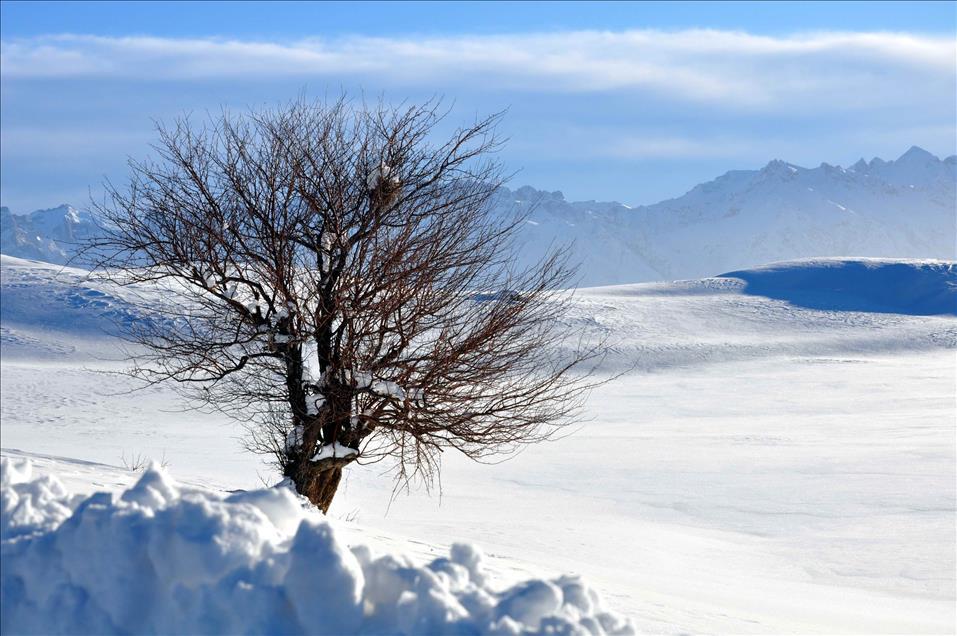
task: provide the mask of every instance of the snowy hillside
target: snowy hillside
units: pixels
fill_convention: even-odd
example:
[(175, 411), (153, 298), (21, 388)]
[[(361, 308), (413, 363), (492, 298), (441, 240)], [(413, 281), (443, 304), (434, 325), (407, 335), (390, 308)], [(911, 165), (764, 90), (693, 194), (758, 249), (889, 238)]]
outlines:
[(754, 269), (722, 274), (721, 278), (736, 278), (746, 282), (744, 292), (788, 301), (792, 304), (815, 309), (835, 309), (916, 315), (928, 315), (957, 314), (957, 265), (947, 261), (926, 261), (875, 259), (850, 259), (830, 258), (778, 263)]
[[(279, 603), (288, 588), (313, 585), (311, 572), (293, 572), (292, 556), (305, 547), (325, 553), (343, 588), (369, 601), (362, 614), (326, 612), (330, 620), (387, 620), (405, 634), (430, 621), (511, 635), (523, 625), (553, 631), (572, 619), (612, 633), (618, 623), (608, 611), (628, 616), (640, 633), (951, 633), (955, 628), (955, 521), (957, 295), (954, 262), (835, 259), (790, 262), (703, 279), (580, 289), (570, 317), (586, 337), (609, 335), (614, 346), (606, 371), (632, 370), (593, 393), (581, 423), (555, 442), (534, 445), (504, 464), (483, 465), (446, 453), (441, 494), (417, 492), (391, 499), (391, 478), (378, 467), (350, 468), (327, 522), (295, 510), (284, 495), (257, 490), (277, 480), (275, 473), (242, 449), (240, 429), (219, 415), (182, 410), (180, 399), (164, 386), (130, 394), (130, 380), (117, 374), (120, 345), (107, 334), (125, 319), (150, 319), (142, 301), (162, 302), (162, 290), (115, 290), (87, 280), (84, 271), (3, 258), (0, 376), (3, 457), (18, 463), (5, 465), (3, 509), (5, 532), (35, 538), (4, 545), (4, 575), (23, 577), (23, 587), (4, 582), (4, 620), (57, 620), (51, 614), (11, 612), (10, 603), (52, 598), (57, 580), (83, 581), (65, 616), (92, 631), (116, 617), (118, 630), (136, 631), (123, 609), (137, 588), (111, 585), (129, 574), (116, 554), (157, 566), (148, 582), (167, 592), (150, 598), (181, 611), (146, 613), (141, 619), (196, 620), (194, 594), (257, 624), (281, 603), (291, 626), (316, 625), (302, 597)], [(577, 607), (579, 592), (562, 586), (564, 573), (577, 574), (603, 598), (603, 609)], [(123, 469), (139, 456), (164, 461), (181, 485), (171, 485), (164, 476)], [(459, 542), (474, 543), (485, 551), (481, 583), (469, 567)], [(26, 458), (36, 476), (57, 476), (78, 498), (49, 481), (31, 481), (19, 469)], [(31, 579), (22, 559), (40, 559), (48, 577)], [(34, 623), (39, 631), (81, 629), (73, 624)], [(78, 546), (102, 546), (96, 568)], [(229, 613), (201, 617), (228, 631)], [(95, 489), (115, 492), (113, 498), (85, 498)], [(191, 552), (211, 539), (219, 551)], [(167, 631), (191, 631), (185, 622), (165, 625)], [(85, 499), (72, 521), (52, 529)]]
[[(560, 192), (543, 192), (527, 186), (516, 190), (502, 189), (495, 204), (500, 213), (530, 212), (521, 237), (523, 263), (535, 263), (553, 246), (574, 243), (573, 260), (582, 264), (579, 281), (584, 286), (695, 278), (797, 257), (850, 256), (953, 259), (957, 252), (957, 156), (942, 160), (915, 146), (895, 161), (863, 160), (846, 169), (825, 164), (811, 170), (776, 160), (759, 170), (736, 170), (696, 187), (681, 197), (634, 209), (616, 202), (566, 202)], [(62, 264), (72, 255), (76, 240), (97, 230), (90, 217), (67, 205), (17, 216), (3, 208), (1, 252), (13, 256)]]

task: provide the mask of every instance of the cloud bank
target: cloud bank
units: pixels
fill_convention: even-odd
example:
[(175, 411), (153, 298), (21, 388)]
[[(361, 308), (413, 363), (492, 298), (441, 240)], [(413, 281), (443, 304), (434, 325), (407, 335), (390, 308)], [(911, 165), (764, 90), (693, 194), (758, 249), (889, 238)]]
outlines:
[(351, 37), (257, 40), (230, 38), (109, 37), (69, 34), (0, 39), (0, 77), (3, 124), (0, 128), (0, 175), (5, 204), (21, 210), (86, 200), (90, 185), (126, 174), (125, 156), (148, 156), (154, 119), (169, 121), (183, 112), (268, 106), (302, 94), (315, 97), (342, 91), (416, 101), (439, 95), (456, 109), (450, 123), (508, 108), (502, 132), (510, 141), (500, 158), (527, 183), (549, 190), (561, 189), (572, 199), (618, 199), (635, 205), (680, 195), (694, 185), (732, 168), (756, 168), (775, 157), (802, 164), (851, 163), (861, 156), (894, 157), (915, 143), (940, 155), (953, 154), (957, 113), (957, 37), (911, 33), (819, 31), (770, 36), (716, 29), (563, 31), (490, 35)]
[(465, 86), (496, 90), (563, 93), (645, 92), (671, 99), (736, 108), (772, 110), (819, 98), (833, 108), (854, 108), (869, 100), (953, 99), (957, 61), (957, 42), (954, 38), (895, 33), (809, 33), (778, 37), (712, 30), (657, 31), (643, 30), (616, 32), (590, 31), (431, 38), (398, 37), (392, 38), (354, 37), (283, 42), (76, 35), (55, 35), (0, 42), (0, 62), (4, 79), (102, 78), (168, 80), (347, 77), (390, 87)]

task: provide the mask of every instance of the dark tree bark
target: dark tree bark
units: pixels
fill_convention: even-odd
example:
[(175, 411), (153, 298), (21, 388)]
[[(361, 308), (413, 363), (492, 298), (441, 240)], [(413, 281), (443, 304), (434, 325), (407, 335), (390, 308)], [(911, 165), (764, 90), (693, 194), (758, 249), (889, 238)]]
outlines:
[(131, 372), (149, 383), (173, 381), (193, 399), (232, 415), (248, 426), (250, 449), (273, 454), (282, 472), (316, 505), (327, 512), (344, 471), (353, 463), (390, 462), (402, 487), (418, 476), (428, 484), (438, 470), (440, 452), (451, 448), (478, 459), (548, 437), (572, 416), (590, 385), (581, 365), (599, 354), (600, 347), (584, 348), (562, 324), (571, 270), (560, 250), (532, 269), (520, 271), (513, 266), (515, 233), (524, 218), (494, 212), (489, 205), (502, 180), (500, 168), (487, 157), (499, 147), (494, 131), (498, 115), (459, 129), (440, 144), (435, 141), (442, 115), (433, 104), (400, 108), (357, 106), (344, 99), (330, 104), (299, 104), (236, 118), (224, 115), (198, 127), (187, 119), (160, 130), (155, 159), (132, 164), (129, 187), (110, 187), (107, 200), (97, 207), (106, 235), (87, 246), (98, 257), (101, 275), (126, 286), (161, 285), (167, 292), (158, 319), (132, 324), (128, 337), (138, 345)]
[(306, 497), (325, 513), (329, 510), (341, 479), (343, 466), (319, 465), (306, 461), (289, 463), (285, 470), (285, 475), (293, 480), (299, 493)]

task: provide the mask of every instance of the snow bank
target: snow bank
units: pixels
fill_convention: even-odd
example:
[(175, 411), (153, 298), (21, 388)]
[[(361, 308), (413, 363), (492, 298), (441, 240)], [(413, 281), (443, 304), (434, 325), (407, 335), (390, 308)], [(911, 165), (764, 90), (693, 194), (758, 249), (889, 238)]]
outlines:
[(0, 459), (2, 478), (2, 633), (82, 634), (172, 633), (289, 634), (562, 634), (588, 636), (634, 633), (631, 623), (603, 609), (598, 595), (575, 577), (528, 581), (501, 592), (486, 585), (480, 552), (468, 545), (454, 544), (448, 558), (438, 558), (424, 568), (394, 554), (377, 555), (365, 546), (346, 547), (324, 516), (305, 507), (290, 489), (276, 488), (226, 495), (176, 485), (160, 468), (149, 468), (136, 485), (118, 496), (108, 493), (71, 497), (55, 478), (31, 479), (29, 463)]
[(16, 461), (0, 458), (0, 540), (5, 541), (17, 537), (50, 531), (71, 516), (73, 509), (81, 497), (71, 498), (60, 482), (49, 476), (43, 476), (32, 480), (32, 466), (28, 460)]
[(828, 258), (791, 261), (773, 264), (758, 268), (721, 274), (720, 278), (736, 278), (746, 283), (744, 293), (787, 301), (795, 305), (812, 309), (856, 311), (924, 315), (957, 314), (957, 263), (952, 261), (854, 258)]

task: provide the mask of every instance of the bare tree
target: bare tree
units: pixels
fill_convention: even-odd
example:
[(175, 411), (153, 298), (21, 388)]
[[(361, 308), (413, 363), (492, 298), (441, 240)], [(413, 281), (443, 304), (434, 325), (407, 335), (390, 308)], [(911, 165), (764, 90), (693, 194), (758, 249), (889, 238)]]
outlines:
[(108, 195), (98, 210), (107, 234), (90, 246), (104, 275), (126, 286), (149, 282), (168, 289), (167, 319), (134, 322), (129, 337), (142, 346), (131, 372), (150, 383), (174, 381), (193, 398), (235, 416), (250, 426), (252, 449), (272, 454), (299, 491), (325, 512), (331, 504), (345, 465), (393, 459), (401, 484), (417, 476), (429, 482), (438, 469), (440, 452), (451, 447), (476, 459), (548, 437), (574, 413), (588, 386), (577, 368), (597, 352), (582, 347), (560, 330), (570, 272), (561, 250), (527, 271), (513, 270), (514, 239), (522, 219), (493, 212), (489, 203), (502, 181), (501, 167), (488, 157), (501, 146), (495, 135), (498, 114), (455, 131), (441, 144), (434, 141), (443, 116), (434, 103), (394, 108), (381, 104), (371, 108), (342, 99), (333, 103), (297, 102), (283, 108), (236, 117), (225, 114), (197, 127), (188, 118), (160, 129), (155, 160), (131, 163), (131, 183), (121, 188), (108, 185)]

